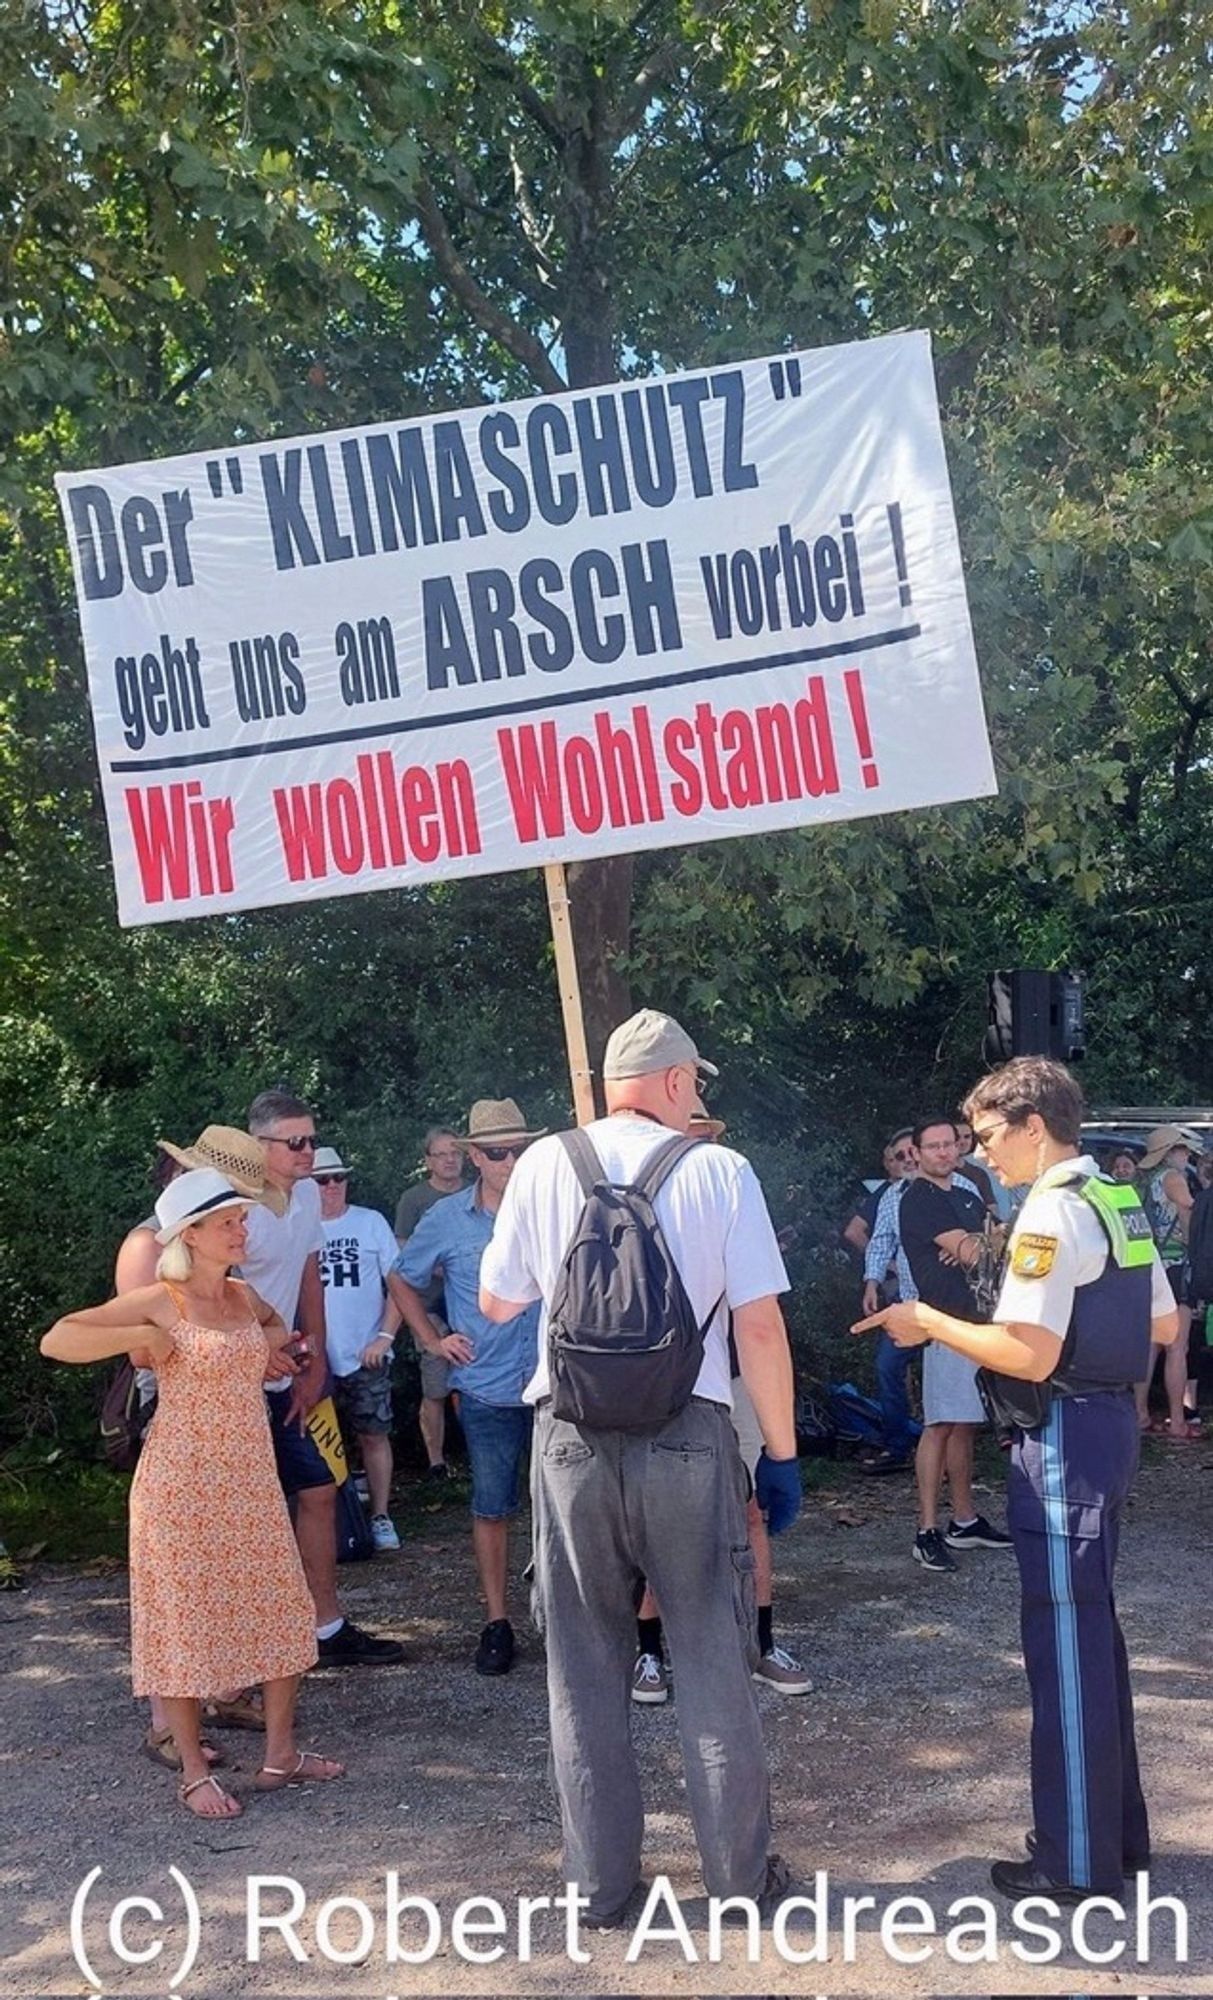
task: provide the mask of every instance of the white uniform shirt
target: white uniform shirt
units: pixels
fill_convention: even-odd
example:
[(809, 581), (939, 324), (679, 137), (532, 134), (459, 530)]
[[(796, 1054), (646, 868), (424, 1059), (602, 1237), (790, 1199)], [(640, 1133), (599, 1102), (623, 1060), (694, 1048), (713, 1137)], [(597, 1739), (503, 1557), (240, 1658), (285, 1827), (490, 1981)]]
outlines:
[[(280, 1315), (289, 1330), (295, 1327), (302, 1279), (308, 1256), (323, 1251), (324, 1238), (319, 1189), (310, 1178), (295, 1183), (285, 1216), (278, 1217), (262, 1203), (251, 1204), (247, 1217), (248, 1240), (241, 1273), (251, 1286)], [(265, 1385), (276, 1390), (290, 1385), (291, 1377)]]
[(323, 1221), (325, 1243), (319, 1266), (325, 1287), (326, 1342), (330, 1368), (335, 1376), (349, 1375), (359, 1368), (361, 1353), (382, 1328), (387, 1274), (398, 1255), (397, 1241), (383, 1214), (366, 1206), (349, 1205), (341, 1216)]
[[(1069, 1328), (1075, 1288), (1093, 1282), (1103, 1273), (1108, 1253), (1107, 1235), (1091, 1205), (1061, 1184), (1075, 1173), (1099, 1175), (1098, 1163), (1089, 1155), (1057, 1163), (1034, 1184), (1021, 1208), (1011, 1236), (1006, 1273), (995, 1313), (995, 1320), (1042, 1326), (1063, 1341)], [(1174, 1299), (1156, 1250), (1153, 1257), (1151, 1317), (1158, 1318), (1174, 1310)]]
[[(656, 1214), (700, 1325), (721, 1299), (705, 1337), (704, 1359), (693, 1393), (731, 1407), (731, 1381), (727, 1342), (728, 1311), (788, 1289), (788, 1280), (762, 1190), (747, 1160), (720, 1144), (702, 1143), (678, 1164), (657, 1195)], [(481, 1284), (499, 1298), (522, 1304), (542, 1299), (536, 1369), (524, 1393), (529, 1404), (549, 1395), (546, 1330), (548, 1308), (584, 1203), (583, 1192), (565, 1148), (555, 1136), (531, 1145), (514, 1167), (481, 1268)], [(585, 1129), (609, 1180), (622, 1186), (636, 1182), (652, 1155), (673, 1136), (669, 1129), (641, 1116), (621, 1113), (592, 1123)]]

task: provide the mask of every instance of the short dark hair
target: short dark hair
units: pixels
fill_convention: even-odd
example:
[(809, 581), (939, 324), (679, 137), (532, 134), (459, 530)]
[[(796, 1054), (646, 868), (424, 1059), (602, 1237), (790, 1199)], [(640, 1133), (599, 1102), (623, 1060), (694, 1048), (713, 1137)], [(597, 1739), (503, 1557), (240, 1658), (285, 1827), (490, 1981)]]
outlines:
[(915, 1149), (920, 1147), (923, 1134), (928, 1130), (940, 1126), (948, 1126), (956, 1137), (956, 1127), (954, 1118), (950, 1114), (938, 1113), (920, 1119), (912, 1128), (911, 1135)]
[(1041, 1055), (1016, 1057), (982, 1079), (965, 1099), (965, 1110), (971, 1120), (981, 1111), (994, 1111), (1011, 1127), (1021, 1127), (1033, 1112), (1041, 1117), (1051, 1137), (1065, 1144), (1078, 1144), (1085, 1107), (1082, 1092), (1075, 1078), (1063, 1064)]
[(428, 1129), (425, 1134), (423, 1144), (423, 1155), (428, 1155), (435, 1142), (442, 1138), (449, 1138), (458, 1141), (459, 1136), (451, 1127), (439, 1125)]
[(265, 1136), (275, 1124), (284, 1120), (314, 1117), (312, 1107), (298, 1096), (284, 1089), (270, 1089), (260, 1093), (253, 1101), (248, 1110), (248, 1131), (255, 1136)]

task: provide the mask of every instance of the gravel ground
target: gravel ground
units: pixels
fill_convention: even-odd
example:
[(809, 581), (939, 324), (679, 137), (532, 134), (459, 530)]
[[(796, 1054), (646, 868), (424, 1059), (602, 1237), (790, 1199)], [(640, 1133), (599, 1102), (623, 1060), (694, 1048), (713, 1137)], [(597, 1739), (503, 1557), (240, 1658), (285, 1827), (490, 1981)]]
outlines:
[[(137, 1755), (142, 1722), (128, 1695), (124, 1572), (42, 1571), (26, 1594), (0, 1598), (0, 1658), (5, 1674), (0, 1992), (19, 1996), (93, 1993), (69, 1950), (68, 1915), (81, 1878), (101, 1867), (84, 1919), (84, 1942), (106, 1993), (163, 1995), (185, 1948), (180, 1895), (167, 1870), (175, 1865), (198, 1891), (202, 1930), (198, 1963), (172, 1990), (185, 1996), (724, 1994), (1201, 1993), (1213, 1986), (1213, 1826), (1208, 1801), (1213, 1755), (1213, 1655), (1207, 1623), (1213, 1447), (1149, 1452), (1121, 1554), (1121, 1610), (1134, 1669), (1142, 1759), (1156, 1832), (1152, 1893), (1183, 1899), (1189, 1923), (1187, 1963), (1177, 1963), (1173, 1921), (1156, 1916), (1148, 1959), (1138, 1964), (1135, 1927), (1097, 1918), (1089, 1936), (1096, 1949), (1127, 1935), (1123, 1961), (1092, 1967), (1066, 1942), (1051, 1964), (1028, 1964), (1011, 1952), (1007, 1905), (993, 1898), (1001, 1929), (997, 1962), (955, 1963), (938, 1936), (902, 1934), (902, 1949), (930, 1955), (899, 1965), (881, 1947), (878, 1911), (899, 1895), (925, 1897), (942, 1932), (953, 1899), (988, 1894), (988, 1858), (1019, 1853), (1028, 1818), (1026, 1693), (1019, 1658), (1013, 1557), (971, 1552), (955, 1577), (926, 1576), (910, 1560), (910, 1482), (865, 1480), (839, 1467), (777, 1549), (776, 1632), (813, 1664), (815, 1692), (796, 1701), (760, 1690), (773, 1776), (778, 1844), (809, 1891), (817, 1869), (829, 1871), (828, 1958), (790, 1963), (815, 1945), (809, 1918), (789, 1926), (784, 1954), (768, 1938), (750, 1963), (745, 1931), (727, 1931), (714, 1958), (681, 1785), (674, 1707), (634, 1711), (649, 1808), (646, 1873), (668, 1873), (699, 1958), (654, 1938), (627, 1964), (630, 1933), (584, 1933), (585, 1964), (569, 1961), (562, 1918), (536, 1915), (529, 1963), (518, 1962), (518, 1897), (557, 1894), (558, 1825), (547, 1784), (542, 1649), (525, 1627), (518, 1669), (500, 1683), (477, 1678), (469, 1663), (479, 1623), (463, 1509), (456, 1498), (415, 1514), (403, 1553), (344, 1573), (347, 1604), (356, 1618), (402, 1635), (410, 1657), (403, 1668), (310, 1676), (303, 1703), (305, 1741), (349, 1759), (349, 1782), (253, 1799), (239, 1822), (204, 1827), (174, 1805), (170, 1779)], [(306, 1894), (298, 1963), (279, 1934), (268, 1934), (260, 1964), (246, 1963), (245, 1912), (250, 1874), (293, 1876)], [(442, 1938), (427, 1963), (387, 1962), (386, 1875), (395, 1870), (401, 1896), (429, 1897), (441, 1916)], [(156, 1897), (166, 1918), (162, 1958), (124, 1967), (107, 1942), (107, 1913), (119, 1896)], [(450, 1939), (454, 1909), (470, 1896), (497, 1898), (507, 1919), (497, 1963), (471, 1964)], [(250, 1784), (258, 1738), (225, 1735), (237, 1790)], [(873, 1895), (880, 1908), (859, 1913), (848, 1963), (841, 1898)], [(321, 1920), (321, 1904), (339, 1895), (366, 1901), (368, 1936), (350, 1909)], [(133, 1914), (125, 1931), (129, 1946), (150, 1950), (154, 1925)], [(406, 1949), (426, 1934), (416, 1915), (400, 1932)], [(286, 1889), (265, 1893), (265, 1908), (284, 1908)]]

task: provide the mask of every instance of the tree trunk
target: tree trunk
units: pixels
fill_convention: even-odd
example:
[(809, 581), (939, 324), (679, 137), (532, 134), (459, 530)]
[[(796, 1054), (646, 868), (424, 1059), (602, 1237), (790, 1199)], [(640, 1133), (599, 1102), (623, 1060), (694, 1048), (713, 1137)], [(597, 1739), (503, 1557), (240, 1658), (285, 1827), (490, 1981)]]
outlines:
[[(565, 156), (567, 173), (566, 216), (569, 238), (563, 334), (568, 385), (576, 390), (616, 380), (613, 299), (603, 244), (609, 172), (603, 134), (606, 111), (600, 78), (590, 71), (584, 80), (585, 121), (570, 137)], [(635, 857), (628, 855), (569, 864), (566, 871), (572, 926), (590, 1062), (599, 1108), (603, 1108), (601, 1071), (604, 1045), (611, 1029), (632, 1012), (630, 989), (613, 962), (629, 948)]]
[(596, 1099), (601, 1100), (602, 1051), (610, 1031), (633, 1011), (629, 985), (613, 963), (629, 946), (635, 856), (625, 855), (568, 864), (566, 874), (590, 1065), (594, 1075)]

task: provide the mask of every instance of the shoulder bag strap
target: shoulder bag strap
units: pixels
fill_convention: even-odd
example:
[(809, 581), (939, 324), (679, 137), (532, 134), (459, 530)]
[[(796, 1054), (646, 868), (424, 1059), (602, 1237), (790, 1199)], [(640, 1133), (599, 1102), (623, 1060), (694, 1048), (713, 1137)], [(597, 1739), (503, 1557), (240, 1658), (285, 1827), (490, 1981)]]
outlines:
[(691, 1150), (707, 1142), (697, 1135), (675, 1134), (651, 1158), (643, 1175), (634, 1184), (637, 1191), (653, 1202), (659, 1190), (681, 1159)]
[(592, 1143), (581, 1128), (575, 1128), (557, 1135), (565, 1148), (586, 1198), (590, 1198), (604, 1179), (601, 1162)]

